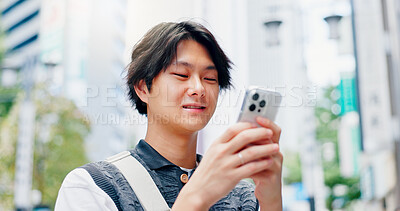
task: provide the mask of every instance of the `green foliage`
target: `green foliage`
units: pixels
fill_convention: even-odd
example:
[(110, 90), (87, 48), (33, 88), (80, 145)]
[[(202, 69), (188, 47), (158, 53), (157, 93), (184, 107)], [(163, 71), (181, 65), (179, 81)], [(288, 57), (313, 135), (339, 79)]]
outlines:
[(1, 122), (0, 129), (0, 192), (0, 210), (11, 210), (13, 206), (13, 186), (15, 166), (15, 156), (16, 152), (15, 148), (16, 138), (16, 134), (18, 133), (17, 124), (19, 105), (14, 104), (5, 120)]
[[(322, 144), (327, 143), (333, 143), (335, 147), (335, 157), (331, 160), (323, 160), (323, 164), (325, 185), (331, 190), (326, 202), (328, 209), (332, 210), (335, 208), (345, 208), (353, 200), (360, 198), (359, 177), (349, 178), (343, 177), (340, 172), (338, 142), (338, 132), (340, 117), (332, 112), (332, 106), (337, 103), (332, 97), (336, 91), (336, 87), (332, 86), (327, 88), (324, 92), (323, 100), (318, 103), (315, 112), (317, 119), (316, 138), (318, 142)], [(347, 188), (347, 193), (342, 196), (335, 196), (333, 189), (338, 185), (345, 185)]]
[(0, 123), (7, 115), (10, 111), (13, 104), (17, 95), (20, 90), (18, 87), (6, 88), (0, 86)]
[(286, 171), (286, 174), (285, 174), (283, 179), (285, 184), (289, 185), (289, 184), (302, 182), (302, 173), (300, 156), (298, 152), (285, 152), (284, 155), (285, 158), (283, 164)]
[[(34, 157), (33, 174), (33, 189), (41, 190), (42, 196), (42, 203), (53, 206), (63, 179), (69, 171), (87, 162), (84, 149), (84, 138), (89, 132), (90, 128), (89, 124), (71, 100), (58, 96), (53, 96), (47, 92), (42, 87), (35, 90), (35, 96), (34, 100), (36, 108)], [(8, 209), (12, 209), (13, 182), (14, 174), (16, 145), (18, 134), (18, 119), (20, 106), (23, 96), (19, 96), (8, 115), (0, 126), (0, 176), (1, 180), (0, 185), (0, 210)]]

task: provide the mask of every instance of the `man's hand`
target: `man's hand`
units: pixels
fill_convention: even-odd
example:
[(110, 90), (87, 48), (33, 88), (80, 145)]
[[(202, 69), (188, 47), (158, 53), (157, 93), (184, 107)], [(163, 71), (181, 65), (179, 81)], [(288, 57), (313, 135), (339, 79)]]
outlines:
[[(241, 122), (233, 125), (220, 137), (213, 143), (205, 154), (200, 164), (191, 178), (181, 191), (174, 205), (174, 209), (184, 208), (183, 204), (190, 204), (194, 210), (207, 210), (215, 203), (230, 192), (241, 179), (252, 177), (258, 182), (256, 189), (256, 196), (260, 202), (270, 202), (270, 198), (262, 194), (265, 190), (276, 195), (281, 193), (281, 185), (280, 176), (281, 162), (278, 143), (279, 139), (276, 135), (276, 128), (268, 126), (262, 122), (258, 124), (264, 127), (258, 127), (254, 124)], [(264, 172), (269, 176), (264, 176)], [(267, 178), (267, 182), (263, 181)]]

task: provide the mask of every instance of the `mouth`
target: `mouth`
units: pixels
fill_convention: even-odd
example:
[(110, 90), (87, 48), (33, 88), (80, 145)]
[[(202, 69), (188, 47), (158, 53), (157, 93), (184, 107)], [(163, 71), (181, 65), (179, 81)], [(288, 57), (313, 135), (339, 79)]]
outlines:
[(186, 104), (188, 105), (183, 105), (182, 108), (186, 111), (193, 113), (202, 113), (206, 108), (207, 107), (199, 104)]
[(207, 107), (203, 106), (183, 106), (184, 109), (204, 109)]

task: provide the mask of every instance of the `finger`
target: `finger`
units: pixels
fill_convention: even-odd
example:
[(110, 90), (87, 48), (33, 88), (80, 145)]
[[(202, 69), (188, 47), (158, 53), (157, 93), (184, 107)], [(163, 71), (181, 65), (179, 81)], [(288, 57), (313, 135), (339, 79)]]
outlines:
[(238, 167), (239, 168), (234, 169), (234, 175), (238, 176), (241, 179), (245, 178), (249, 178), (250, 176), (266, 170), (270, 168), (273, 164), (274, 161), (271, 159), (261, 159), (259, 160), (247, 163)]
[(234, 156), (239, 158), (238, 162), (236, 162), (237, 166), (242, 165), (246, 163), (255, 161), (261, 159), (265, 158), (270, 157), (279, 152), (279, 145), (277, 144), (266, 144), (264, 145), (257, 145), (246, 148), (238, 153), (233, 155)]
[(273, 161), (270, 168), (271, 171), (277, 171), (281, 172), (282, 168), (283, 160), (283, 156), (281, 152), (276, 152), (278, 153), (274, 153), (272, 156), (268, 157)]
[(275, 159), (276, 157), (280, 164), (284, 163), (283, 162), (283, 154), (280, 152), (278, 153), (274, 156)]
[(273, 134), (271, 130), (264, 128), (253, 128), (245, 130), (242, 131), (234, 137), (233, 137), (229, 143), (229, 150), (231, 153), (235, 153), (246, 147), (248, 145), (252, 143), (258, 143), (259, 141), (271, 139)]
[(277, 173), (281, 173), (282, 171), (283, 158), (282, 153), (279, 152), (265, 159), (270, 159), (271, 161), (271, 163), (268, 169), (265, 170), (270, 172)]
[(252, 128), (256, 128), (257, 126), (254, 124), (246, 122), (239, 122), (229, 127), (216, 141), (216, 142), (223, 143), (230, 141), (231, 139), (244, 130)]
[(281, 132), (281, 128), (272, 121), (266, 118), (261, 117), (257, 117), (256, 120), (259, 125), (263, 127), (271, 129), (273, 132), (273, 137), (272, 139), (274, 143), (279, 143)]
[(279, 153), (277, 153), (273, 156), (269, 158), (274, 161), (272, 163), (267, 169), (250, 175), (250, 178), (252, 178), (256, 185), (267, 182), (268, 178), (270, 179), (275, 177), (281, 178), (282, 170), (282, 155), (279, 151)]
[[(265, 181), (267, 177), (269, 177), (273, 175), (280, 175), (282, 172), (282, 163), (280, 158), (279, 160), (279, 155), (278, 156), (270, 157), (269, 159), (273, 160), (272, 161), (268, 168), (265, 169), (259, 172), (253, 174), (249, 176), (249, 177), (253, 179), (255, 183)], [(281, 153), (277, 153), (279, 154)]]
[(253, 142), (248, 146), (257, 145), (272, 144), (275, 143), (271, 140), (273, 139), (264, 139), (262, 140)]

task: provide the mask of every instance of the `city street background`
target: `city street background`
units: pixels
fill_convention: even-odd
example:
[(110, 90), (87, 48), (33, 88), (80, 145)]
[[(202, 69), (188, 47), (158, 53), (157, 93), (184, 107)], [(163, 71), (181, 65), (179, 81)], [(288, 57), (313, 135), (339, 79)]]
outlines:
[(135, 146), (145, 135), (147, 119), (136, 112), (127, 99), (127, 91), (124, 79), (132, 48), (149, 29), (160, 22), (191, 20), (202, 24), (210, 30), (234, 64), (232, 72), (234, 88), (221, 93), (216, 112), (208, 125), (198, 135), (198, 153), (203, 154), (211, 143), (231, 125), (236, 122), (246, 87), (256, 85), (278, 91), (284, 96), (275, 122), (283, 129), (280, 144), (284, 156), (283, 179), (283, 204), (286, 211), (364, 210), (379, 211), (396, 211), (400, 204), (400, 1), (396, 0), (170, 0), (0, 0), (0, 210), (52, 210), (62, 181), (69, 171), (88, 162), (102, 160), (112, 155)]

